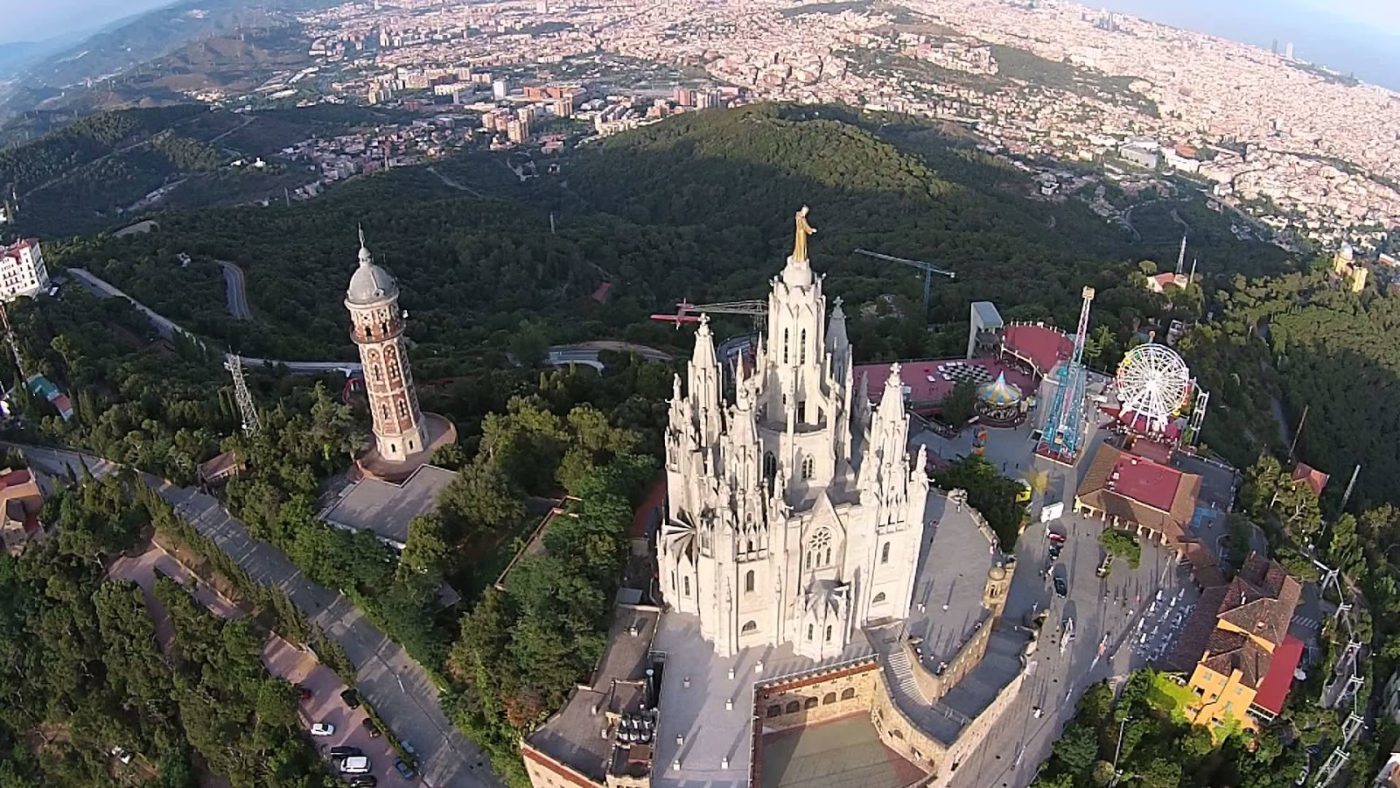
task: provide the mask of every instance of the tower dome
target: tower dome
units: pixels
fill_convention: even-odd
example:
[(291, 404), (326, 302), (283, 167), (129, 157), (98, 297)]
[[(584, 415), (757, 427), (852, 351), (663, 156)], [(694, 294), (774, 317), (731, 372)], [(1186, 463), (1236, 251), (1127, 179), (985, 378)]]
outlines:
[(385, 269), (375, 264), (372, 257), (365, 244), (364, 234), (361, 228), (360, 235), (359, 264), (350, 281), (346, 295), (346, 304), (352, 306), (365, 306), (396, 298), (399, 292), (396, 281)]

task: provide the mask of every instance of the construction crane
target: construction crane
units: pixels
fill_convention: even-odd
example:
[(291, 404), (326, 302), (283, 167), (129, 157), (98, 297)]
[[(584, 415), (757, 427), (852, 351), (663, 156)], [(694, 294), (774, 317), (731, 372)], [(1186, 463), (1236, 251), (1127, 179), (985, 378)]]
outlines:
[(726, 314), (749, 315), (754, 318), (756, 326), (761, 327), (767, 311), (767, 302), (763, 300), (753, 300), (715, 303), (709, 304), (692, 304), (685, 299), (677, 303), (677, 312), (673, 314), (652, 314), (651, 319), (663, 322), (673, 322), (678, 330), (682, 323), (699, 323), (701, 314)]
[(873, 258), (906, 265), (923, 271), (923, 309), (927, 315), (930, 302), (932, 279), (935, 274), (951, 279), (956, 277), (955, 272), (940, 268), (928, 262), (896, 257), (860, 248), (856, 248), (854, 253)]

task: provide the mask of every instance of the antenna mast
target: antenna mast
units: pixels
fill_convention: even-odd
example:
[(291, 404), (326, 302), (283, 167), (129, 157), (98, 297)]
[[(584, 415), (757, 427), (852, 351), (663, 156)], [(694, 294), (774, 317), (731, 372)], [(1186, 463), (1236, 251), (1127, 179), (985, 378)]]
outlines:
[(245, 433), (251, 436), (256, 434), (260, 429), (260, 421), (252, 397), (245, 380), (241, 358), (238, 354), (230, 353), (227, 357), (225, 366), (231, 373), (234, 384), (236, 402), (242, 418), (242, 427)]

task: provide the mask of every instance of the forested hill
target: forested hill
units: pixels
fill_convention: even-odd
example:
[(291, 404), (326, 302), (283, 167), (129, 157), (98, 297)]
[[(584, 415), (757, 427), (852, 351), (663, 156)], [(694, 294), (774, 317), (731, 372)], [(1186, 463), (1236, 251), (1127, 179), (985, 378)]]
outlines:
[(917, 278), (917, 273), (852, 255), (854, 247), (934, 262), (957, 271), (958, 280), (936, 282), (934, 321), (965, 321), (970, 300), (993, 300), (1014, 316), (1073, 321), (1082, 285), (1123, 283), (1127, 275), (1100, 280), (1098, 274), (1133, 255), (1124, 237), (1077, 202), (1058, 204), (1031, 198), (1033, 183), (1026, 175), (926, 126), (861, 115), (839, 109), (759, 105), (728, 112), (694, 113), (605, 140), (599, 149), (580, 154), (567, 171), (569, 186), (595, 207), (640, 224), (693, 228), (740, 245), (745, 257), (769, 262), (754, 267), (745, 259), (713, 262), (707, 276), (679, 271), (676, 276), (710, 280), (710, 295), (755, 293), (790, 248), (792, 212), (801, 204), (811, 205), (811, 220), (818, 232), (811, 245), (815, 266), (831, 274), (830, 286), (860, 300), (889, 291), (891, 281)]
[[(267, 198), (315, 178), (304, 171), (290, 172), (271, 158), (283, 147), (316, 134), (338, 134), (360, 123), (382, 121), (388, 114), (360, 108), (318, 107), (237, 114), (194, 103), (166, 107), (119, 110), (94, 114), (24, 145), (0, 151), (0, 197), (17, 209), (16, 232), (47, 237), (75, 235), (119, 226), (130, 214), (146, 211), (156, 202), (144, 199), (155, 190), (164, 189), (158, 206), (189, 207)], [(229, 166), (236, 158), (268, 158), (271, 166), (256, 170)]]
[(1296, 456), (1334, 476), (1328, 493), (1339, 497), (1355, 464), (1363, 465), (1353, 500), (1358, 510), (1400, 501), (1400, 391), (1400, 297), (1369, 291), (1357, 295), (1342, 290), (1323, 272), (1247, 282), (1241, 280), (1217, 295), (1221, 319), (1190, 338), (1187, 354), (1204, 385), (1214, 393), (1204, 435), (1242, 467), (1250, 463), (1261, 446), (1284, 444), (1273, 416), (1271, 399), (1276, 397), (1290, 427), (1296, 426), (1307, 408)]
[[(700, 302), (759, 297), (791, 248), (793, 212), (806, 203), (818, 233), (811, 243), (816, 267), (828, 275), (827, 292), (846, 298), (848, 314), (877, 303), (885, 316), (851, 325), (864, 357), (929, 356), (962, 346), (970, 300), (994, 299), (1007, 317), (1073, 323), (1083, 285), (1099, 287), (1097, 320), (1123, 340), (1160, 305), (1128, 276), (1142, 253), (1080, 204), (1034, 200), (1032, 180), (929, 126), (898, 126), (835, 112), (766, 105), (684, 116), (565, 154), (559, 161), (562, 174), (521, 185), (497, 157), (479, 153), (434, 163), (435, 170), (486, 191), (492, 200), (466, 198), (420, 167), (359, 179), (305, 205), (163, 214), (159, 232), (143, 237), (89, 239), (61, 253), (61, 263), (88, 265), (151, 306), (247, 353), (285, 358), (333, 358), (351, 355), (339, 295), (353, 265), (355, 226), (363, 222), (373, 251), (403, 283), (414, 338), (446, 363), (505, 348), (523, 334), (556, 342), (623, 335), (660, 345), (677, 342), (678, 334), (647, 319), (685, 297)], [(918, 271), (853, 255), (854, 247), (942, 263), (958, 272), (957, 281), (938, 280), (929, 320), (950, 330), (930, 334), (920, 312)], [(224, 318), (221, 278), (211, 259), (234, 261), (245, 269), (256, 323), (238, 323)], [(603, 281), (613, 284), (606, 306), (589, 298)], [(181, 250), (197, 256), (188, 270), (172, 264)]]

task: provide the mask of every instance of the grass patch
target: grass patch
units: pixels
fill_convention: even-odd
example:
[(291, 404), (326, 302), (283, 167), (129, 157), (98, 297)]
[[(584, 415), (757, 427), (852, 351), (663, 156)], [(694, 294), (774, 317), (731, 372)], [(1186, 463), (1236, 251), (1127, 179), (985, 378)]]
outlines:
[(1184, 709), (1196, 699), (1195, 693), (1187, 687), (1179, 685), (1165, 673), (1154, 673), (1146, 699), (1148, 704), (1154, 709), (1168, 715), (1175, 721), (1183, 721), (1185, 717)]

